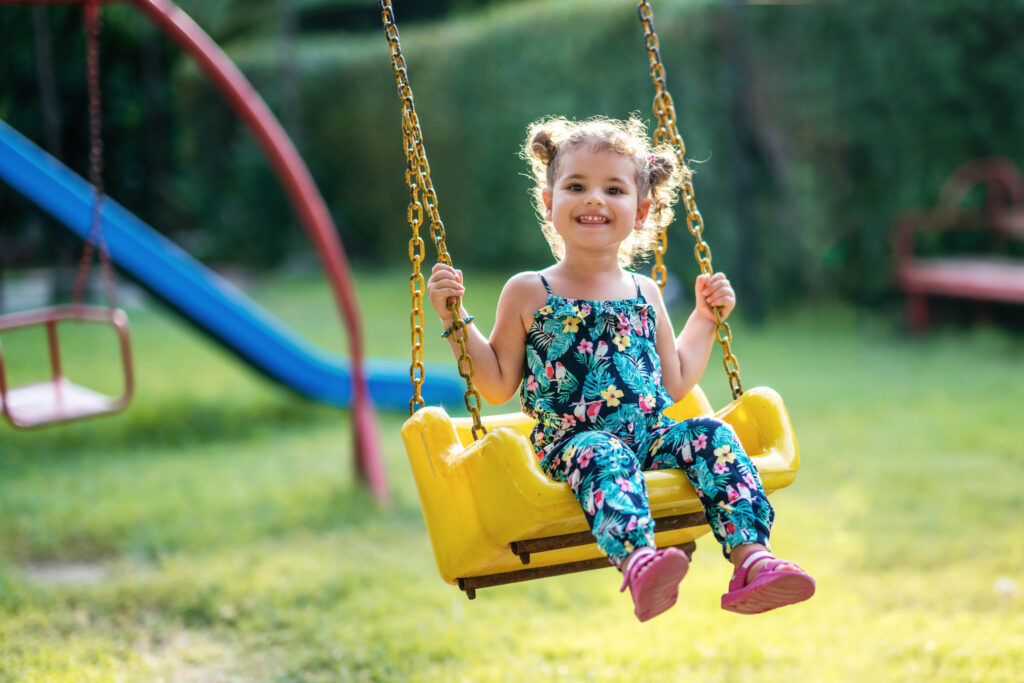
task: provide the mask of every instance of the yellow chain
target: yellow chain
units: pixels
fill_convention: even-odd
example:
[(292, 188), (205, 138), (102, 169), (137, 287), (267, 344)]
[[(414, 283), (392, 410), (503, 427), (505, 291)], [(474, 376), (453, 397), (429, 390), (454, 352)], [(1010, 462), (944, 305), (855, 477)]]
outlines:
[[(430, 222), (430, 234), (436, 248), (439, 262), (450, 266), (452, 262), (446, 246), (445, 230), (437, 206), (437, 197), (432, 184), (429, 165), (422, 139), (422, 133), (414, 106), (413, 95), (400, 45), (398, 32), (390, 0), (379, 0), (380, 7), (400, 99), (402, 103), (402, 129), (407, 168), (405, 176), (410, 198), (407, 216), (413, 236), (409, 244), (409, 255), (413, 268), (410, 284), (412, 299), (412, 311), (410, 317), (412, 344), (412, 361), (410, 376), (413, 386), (413, 396), (409, 404), (410, 415), (425, 404), (421, 392), (425, 372), (423, 362), (423, 294), (425, 282), (421, 269), (424, 253), (424, 242), (419, 233), (424, 217), (424, 203)], [(454, 318), (452, 337), (459, 345), (458, 371), (466, 382), (467, 390), (464, 395), (465, 404), (473, 418), (472, 434), (476, 440), (486, 432), (480, 417), (481, 398), (473, 383), (474, 364), (466, 349), (468, 328), (458, 315), (460, 301), (453, 297), (447, 305)]]
[[(648, 0), (638, 0), (638, 15), (643, 25), (645, 43), (649, 58), (651, 77), (656, 89), (653, 109), (659, 125), (652, 136), (655, 145), (666, 143), (672, 147), (681, 168), (685, 169), (685, 145), (679, 133), (673, 101), (667, 89), (665, 71), (661, 59), (659, 42), (653, 26), (653, 13)], [(686, 211), (688, 230), (696, 241), (694, 254), (702, 274), (712, 275), (711, 250), (703, 238), (704, 221), (696, 205), (691, 173), (687, 168), (681, 187), (682, 200)], [(716, 338), (723, 350), (723, 363), (734, 399), (743, 394), (739, 371), (739, 363), (731, 349), (732, 338), (730, 326), (722, 319), (720, 307), (713, 307), (716, 320)], [(662, 291), (668, 274), (663, 260), (667, 247), (666, 229), (663, 225), (658, 231), (655, 249), (655, 264), (651, 275)]]

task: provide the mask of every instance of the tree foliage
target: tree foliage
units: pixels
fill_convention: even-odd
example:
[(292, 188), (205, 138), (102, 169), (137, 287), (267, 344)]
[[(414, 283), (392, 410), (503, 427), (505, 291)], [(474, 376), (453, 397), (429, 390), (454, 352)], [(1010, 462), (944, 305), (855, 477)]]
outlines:
[[(744, 293), (770, 307), (809, 290), (871, 299), (889, 288), (889, 236), (893, 214), (904, 208), (934, 205), (941, 183), (960, 163), (981, 155), (1024, 160), (1024, 137), (1013, 120), (1024, 101), (1024, 47), (1017, 38), (1024, 27), (1024, 5), (1016, 0), (872, 2), (742, 6), (680, 1), (655, 3), (656, 26), (706, 228), (717, 266), (734, 274)], [(403, 3), (397, 3), (404, 48), (452, 253), (457, 263), (498, 268), (537, 267), (549, 258), (530, 205), (524, 162), (516, 156), (528, 123), (543, 114), (624, 116), (635, 110), (649, 118), (653, 92), (636, 14), (622, 1), (553, 3), (424, 3), (403, 22)], [(108, 149), (108, 184), (111, 194), (205, 259), (269, 266), (307, 248), (280, 189), (252, 139), (191, 65), (127, 7), (109, 7), (104, 38), (105, 127)], [(300, 32), (293, 56), (302, 106), (297, 139), (354, 259), (375, 262), (404, 260), (408, 237), (398, 101), (382, 32), (366, 24), (377, 12), (372, 2), (297, 1)], [(272, 3), (182, 3), (220, 41), (277, 112), (282, 111), (282, 57)], [(28, 8), (6, 8), (0, 13), (10, 76), (0, 90), (0, 116), (38, 141), (44, 139), (31, 34), (15, 30), (27, 20)], [(72, 8), (48, 8), (54, 30), (66, 158), (74, 168), (84, 170), (84, 84), (80, 29)], [(688, 280), (693, 272), (691, 239), (680, 220), (670, 236), (669, 268)], [(31, 211), (3, 192), (8, 225), (22, 226)], [(149, 83), (139, 54), (155, 43), (161, 81)]]

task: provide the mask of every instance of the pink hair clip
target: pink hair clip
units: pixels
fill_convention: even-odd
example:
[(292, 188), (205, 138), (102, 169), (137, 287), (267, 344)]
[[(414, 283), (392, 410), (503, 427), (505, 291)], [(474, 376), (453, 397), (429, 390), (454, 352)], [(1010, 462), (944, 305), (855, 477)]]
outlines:
[(651, 154), (647, 156), (647, 161), (648, 165), (653, 165), (657, 158), (655, 154)]

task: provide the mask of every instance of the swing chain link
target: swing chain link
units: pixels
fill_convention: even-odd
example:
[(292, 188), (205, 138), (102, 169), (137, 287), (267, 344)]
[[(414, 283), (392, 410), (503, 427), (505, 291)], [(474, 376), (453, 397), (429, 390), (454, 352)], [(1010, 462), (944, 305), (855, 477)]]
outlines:
[[(649, 58), (651, 78), (656, 90), (652, 108), (659, 124), (652, 137), (655, 145), (667, 144), (671, 146), (684, 175), (681, 190), (683, 205), (686, 211), (687, 228), (696, 241), (694, 255), (702, 273), (709, 276), (713, 274), (710, 248), (703, 238), (704, 221), (696, 203), (691, 172), (685, 163), (685, 145), (678, 130), (675, 107), (667, 88), (665, 69), (661, 57), (659, 41), (653, 26), (653, 12), (648, 0), (638, 0), (638, 15), (644, 29), (644, 39)], [(743, 394), (738, 361), (731, 350), (732, 336), (730, 326), (722, 319), (720, 307), (713, 307), (716, 325), (716, 338), (723, 350), (723, 362), (734, 400)], [(655, 246), (655, 265), (653, 269), (653, 278), (663, 292), (668, 272), (664, 265), (664, 255), (667, 250), (667, 238), (665, 225), (658, 228)]]
[(75, 280), (73, 303), (78, 306), (83, 304), (88, 275), (94, 251), (98, 250), (108, 305), (110, 309), (116, 308), (116, 290), (113, 269), (102, 231), (101, 207), (105, 192), (103, 181), (103, 150), (99, 55), (99, 37), (101, 28), (99, 0), (88, 0), (83, 6), (87, 80), (89, 139), (89, 181), (92, 186), (92, 208), (90, 229), (86, 238)]
[[(409, 374), (413, 384), (413, 396), (409, 404), (410, 415), (425, 404), (421, 394), (425, 373), (423, 362), (424, 320), (423, 294), (425, 282), (422, 272), (425, 245), (420, 233), (424, 218), (424, 204), (430, 223), (430, 236), (436, 248), (439, 262), (451, 266), (452, 261), (446, 245), (446, 233), (439, 213), (436, 193), (434, 189), (406, 65), (401, 48), (391, 0), (379, 0), (382, 17), (398, 91), (402, 106), (402, 132), (407, 163), (406, 183), (410, 193), (410, 202), (407, 215), (413, 236), (409, 244), (409, 254), (413, 267), (410, 283), (412, 298), (412, 312), (410, 318), (412, 333), (412, 363)], [(475, 440), (487, 432), (480, 418), (481, 398), (473, 383), (474, 363), (467, 350), (468, 328), (458, 314), (461, 301), (454, 297), (446, 304), (453, 315), (452, 337), (459, 346), (458, 370), (468, 386), (464, 396), (465, 404), (473, 419), (472, 433)]]

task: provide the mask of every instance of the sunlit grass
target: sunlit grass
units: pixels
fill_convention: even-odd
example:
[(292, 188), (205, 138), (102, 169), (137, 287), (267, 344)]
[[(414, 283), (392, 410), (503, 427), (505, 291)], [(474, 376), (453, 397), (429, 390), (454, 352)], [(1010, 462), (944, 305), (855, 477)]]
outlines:
[[(481, 591), (472, 603), (438, 578), (398, 431), (403, 415), (381, 415), (381, 433), (393, 491), (392, 505), (380, 508), (353, 482), (348, 414), (308, 403), (266, 381), (159, 307), (131, 311), (140, 386), (135, 404), (122, 415), (30, 433), (0, 430), (0, 680), (523, 680), (1014, 681), (1024, 665), (1024, 526), (1024, 442), (1021, 338), (990, 330), (950, 332), (908, 341), (893, 322), (834, 306), (787, 313), (762, 328), (734, 320), (733, 331), (746, 385), (768, 384), (783, 393), (800, 441), (803, 464), (797, 483), (773, 497), (778, 515), (773, 539), (776, 551), (801, 563), (819, 579), (819, 594), (807, 604), (756, 617), (742, 618), (717, 608), (730, 569), (709, 539), (702, 539), (676, 608), (646, 624), (637, 624), (612, 569)], [(332, 351), (344, 346), (330, 294), (318, 278), (291, 277), (255, 283), (252, 294), (303, 334)], [(406, 358), (409, 352), (407, 274), (389, 271), (356, 274), (372, 354)], [(471, 310), (489, 328), (500, 276), (471, 273)], [(703, 383), (717, 404), (728, 395), (723, 374), (714, 360)], [(427, 315), (427, 358), (445, 361), (449, 352)], [(71, 349), (72, 359), (96, 364), (89, 348)]]

